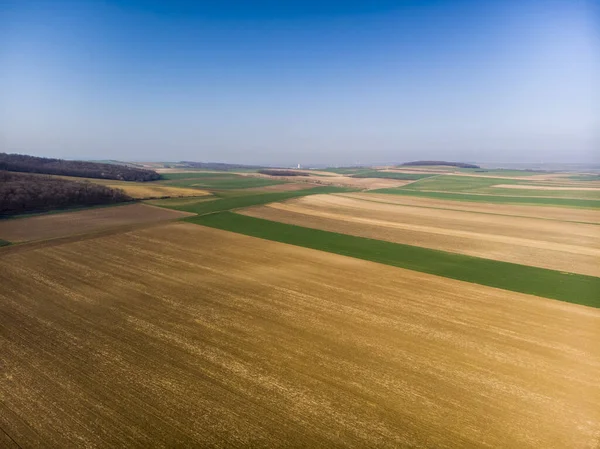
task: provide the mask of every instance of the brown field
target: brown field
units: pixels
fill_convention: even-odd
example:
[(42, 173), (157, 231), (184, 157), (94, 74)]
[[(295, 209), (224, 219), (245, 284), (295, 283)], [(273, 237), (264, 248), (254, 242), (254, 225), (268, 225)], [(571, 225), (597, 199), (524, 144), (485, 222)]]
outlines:
[(387, 204), (395, 204), (411, 206), (475, 212), (497, 215), (517, 216), (573, 222), (600, 223), (600, 210), (584, 209), (576, 209), (561, 207), (543, 206), (509, 205), (468, 202), (419, 197), (420, 198), (390, 194), (379, 194), (345, 193), (336, 195), (350, 198), (354, 198)]
[(600, 188), (596, 187), (581, 187), (565, 186), (531, 185), (527, 185), (499, 184), (491, 186), (493, 188), (523, 189), (528, 190), (539, 190), (562, 191), (600, 191)]
[(386, 188), (401, 187), (413, 181), (397, 180), (382, 178), (355, 178), (347, 176), (340, 176), (333, 179), (319, 178), (319, 181), (323, 179), (322, 183), (326, 184), (364, 189), (368, 190), (373, 189)]
[(2, 374), (0, 412), (1, 444), (23, 447), (343, 447), (413, 447), (596, 448), (600, 438), (600, 310), (476, 285), (184, 223), (174, 224), (0, 256), (0, 330)]
[(9, 220), (0, 220), (0, 238), (12, 242), (19, 242), (58, 238), (73, 235), (89, 233), (121, 226), (154, 223), (189, 216), (193, 214), (142, 204), (125, 205), (56, 214), (43, 215)]
[(284, 202), (251, 208), (241, 212), (246, 215), (330, 231), (459, 253), (479, 257), (569, 272), (600, 276), (600, 230), (597, 225), (562, 222), (530, 218), (498, 216), (468, 212), (385, 204), (334, 195), (314, 195)]
[(314, 180), (320, 184), (331, 185), (354, 188), (369, 190), (387, 188), (400, 187), (415, 181), (407, 180), (398, 180), (382, 178), (356, 178), (345, 176), (338, 176), (340, 177), (333, 178), (315, 177)]

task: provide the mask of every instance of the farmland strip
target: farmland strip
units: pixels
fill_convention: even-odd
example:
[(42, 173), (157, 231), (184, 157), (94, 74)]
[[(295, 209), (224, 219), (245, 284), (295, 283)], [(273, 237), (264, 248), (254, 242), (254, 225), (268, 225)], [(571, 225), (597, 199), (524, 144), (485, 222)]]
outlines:
[(190, 204), (168, 206), (169, 208), (182, 211), (194, 213), (200, 215), (215, 213), (240, 208), (270, 203), (303, 196), (326, 193), (347, 192), (352, 191), (351, 189), (329, 186), (324, 187), (319, 187), (303, 190), (278, 192), (239, 196), (228, 197), (213, 201), (207, 202), (201, 202)]
[(186, 218), (190, 222), (261, 238), (349, 256), (413, 270), (507, 290), (535, 295), (588, 306), (600, 308), (600, 278), (596, 277), (562, 272), (523, 265), (480, 258), (425, 248), (336, 233), (270, 221), (228, 212), (217, 214)]

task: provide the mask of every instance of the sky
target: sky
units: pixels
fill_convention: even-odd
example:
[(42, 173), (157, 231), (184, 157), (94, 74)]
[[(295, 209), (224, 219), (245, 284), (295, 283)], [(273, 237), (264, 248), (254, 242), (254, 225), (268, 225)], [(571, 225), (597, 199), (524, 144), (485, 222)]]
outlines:
[(66, 158), (153, 161), (189, 160), (255, 164), (367, 164), (439, 159), (484, 162), (600, 162), (600, 0), (348, 0), (344, 1), (158, 0), (0, 0), (0, 151)]

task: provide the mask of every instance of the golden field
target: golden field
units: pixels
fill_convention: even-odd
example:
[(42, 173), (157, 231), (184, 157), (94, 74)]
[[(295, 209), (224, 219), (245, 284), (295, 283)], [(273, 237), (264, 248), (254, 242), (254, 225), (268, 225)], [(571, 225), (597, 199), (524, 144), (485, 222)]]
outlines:
[(600, 277), (600, 232), (597, 225), (501, 215), (383, 203), (368, 200), (369, 196), (315, 195), (248, 209), (240, 213), (255, 217), (329, 231), (453, 252), (490, 259)]
[(600, 436), (600, 310), (477, 285), (183, 223), (174, 224), (16, 252), (0, 252), (0, 316), (2, 381), (0, 385), (0, 446), (41, 447), (185, 447), (209, 446), (282, 447), (422, 447), (597, 448)]
[(109, 187), (123, 190), (126, 194), (135, 199), (167, 198), (168, 197), (196, 197), (209, 195), (209, 192), (204, 190), (190, 188), (176, 187), (151, 183), (117, 182), (112, 181), (112, 182), (104, 184)]

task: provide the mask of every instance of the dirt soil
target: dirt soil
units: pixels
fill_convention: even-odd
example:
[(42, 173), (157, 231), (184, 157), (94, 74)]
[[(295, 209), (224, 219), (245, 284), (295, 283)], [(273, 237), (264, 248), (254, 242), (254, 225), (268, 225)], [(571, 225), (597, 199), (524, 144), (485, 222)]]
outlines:
[(8, 447), (402, 447), (595, 448), (600, 437), (600, 310), (472, 284), (184, 223), (174, 224), (0, 256), (0, 362), (2, 369), (0, 387), (0, 445)]

